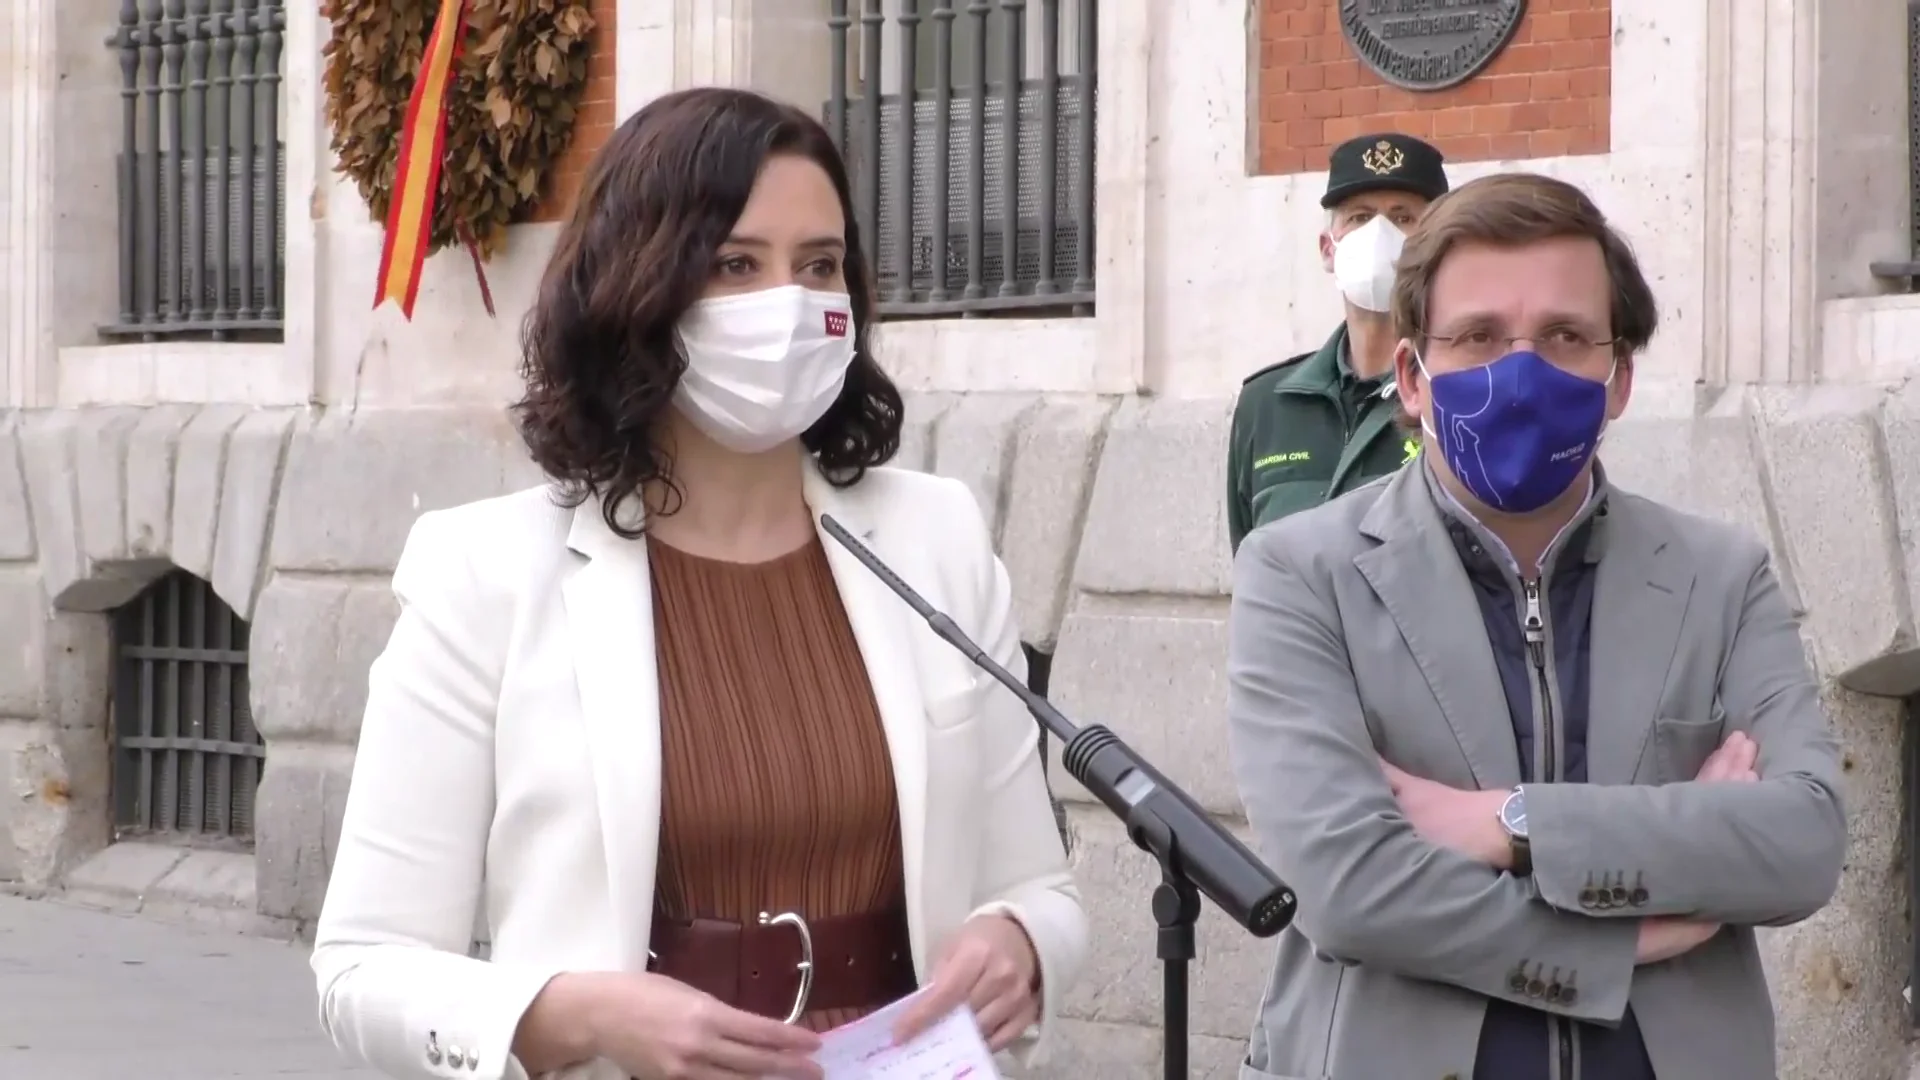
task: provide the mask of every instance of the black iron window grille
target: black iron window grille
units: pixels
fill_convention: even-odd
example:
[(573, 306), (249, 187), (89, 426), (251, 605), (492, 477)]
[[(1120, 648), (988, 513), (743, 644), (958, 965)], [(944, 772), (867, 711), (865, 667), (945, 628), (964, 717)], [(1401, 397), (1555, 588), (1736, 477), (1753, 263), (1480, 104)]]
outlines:
[(831, 0), (829, 20), (831, 82), (823, 112), (853, 177), (858, 229), (875, 267), (882, 317), (1092, 314), (1094, 299), (1094, 183), (1097, 43), (1096, 0)]
[(107, 42), (120, 58), (122, 109), (117, 184), (119, 212), (119, 313), (102, 335), (149, 340), (186, 337), (279, 340), (284, 317), (285, 165), (280, 124), (285, 0), (122, 0), (117, 24)]
[(116, 675), (112, 727), (112, 787), (116, 826), (120, 837), (150, 836), (182, 842), (251, 845), (255, 796), (267, 752), (250, 712), (247, 656), (248, 626), (204, 580), (176, 569), (113, 614)]

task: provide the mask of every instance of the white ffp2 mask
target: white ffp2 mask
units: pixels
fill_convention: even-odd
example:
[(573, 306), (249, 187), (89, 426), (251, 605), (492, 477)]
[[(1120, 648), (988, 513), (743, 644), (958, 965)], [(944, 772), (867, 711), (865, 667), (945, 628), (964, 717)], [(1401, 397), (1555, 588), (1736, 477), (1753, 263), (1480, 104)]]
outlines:
[(1335, 280), (1343, 296), (1356, 307), (1379, 314), (1388, 311), (1395, 274), (1394, 266), (1404, 247), (1406, 236), (1386, 218), (1377, 216), (1336, 241), (1333, 262)]
[(855, 353), (856, 337), (849, 295), (789, 286), (699, 301), (688, 310), (675, 332), (687, 364), (675, 394), (676, 405), (697, 427), (720, 444), (741, 453), (760, 453), (804, 433), (828, 410), (839, 395)]

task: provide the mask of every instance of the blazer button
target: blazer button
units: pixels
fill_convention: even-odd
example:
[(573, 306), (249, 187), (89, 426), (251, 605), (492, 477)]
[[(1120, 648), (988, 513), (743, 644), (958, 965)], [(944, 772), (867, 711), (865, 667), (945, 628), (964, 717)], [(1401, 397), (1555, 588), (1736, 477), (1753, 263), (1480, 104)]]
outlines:
[(1612, 890), (1609, 882), (1611, 876), (1605, 876), (1595, 891), (1595, 906), (1597, 910), (1606, 910), (1612, 907)]
[(1529, 981), (1523, 971), (1516, 969), (1509, 977), (1508, 984), (1510, 991), (1516, 994), (1520, 994), (1525, 992)]
[(1625, 906), (1629, 898), (1629, 891), (1622, 885), (1616, 884), (1611, 891), (1611, 906), (1616, 907)]
[(1575, 1003), (1577, 996), (1577, 992), (1575, 987), (1571, 985), (1564, 985), (1560, 992), (1559, 1003), (1564, 1006), (1571, 1006)]
[(437, 1033), (429, 1031), (425, 1051), (425, 1056), (429, 1064), (438, 1065), (442, 1060), (442, 1052), (437, 1037)]
[(465, 1055), (463, 1049), (454, 1045), (450, 1045), (447, 1049), (447, 1064), (454, 1069), (462, 1068), (466, 1062)]

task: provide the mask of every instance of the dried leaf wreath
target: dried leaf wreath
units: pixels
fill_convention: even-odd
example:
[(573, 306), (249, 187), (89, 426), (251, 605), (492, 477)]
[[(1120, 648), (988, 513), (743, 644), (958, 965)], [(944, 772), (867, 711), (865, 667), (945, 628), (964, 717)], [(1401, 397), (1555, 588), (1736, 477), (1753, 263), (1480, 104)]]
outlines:
[[(471, 239), (479, 257), (491, 257), (503, 244), (506, 226), (525, 220), (542, 198), (557, 162), (569, 145), (585, 86), (594, 21), (586, 0), (467, 0), (465, 24), (448, 91), (445, 156), (429, 232), (429, 252)], [(324, 49), (324, 97), (338, 168), (355, 182), (377, 221), (387, 219), (410, 97), (439, 8), (437, 0), (329, 0), (322, 12), (332, 23), (331, 37)]]

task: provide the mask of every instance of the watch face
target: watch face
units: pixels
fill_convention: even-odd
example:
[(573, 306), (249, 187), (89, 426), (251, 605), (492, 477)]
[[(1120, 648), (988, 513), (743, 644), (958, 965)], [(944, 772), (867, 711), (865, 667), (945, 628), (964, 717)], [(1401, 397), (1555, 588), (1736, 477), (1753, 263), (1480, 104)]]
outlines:
[(1523, 838), (1528, 836), (1523, 792), (1516, 790), (1503, 803), (1500, 812), (1500, 819), (1503, 825), (1512, 835)]

